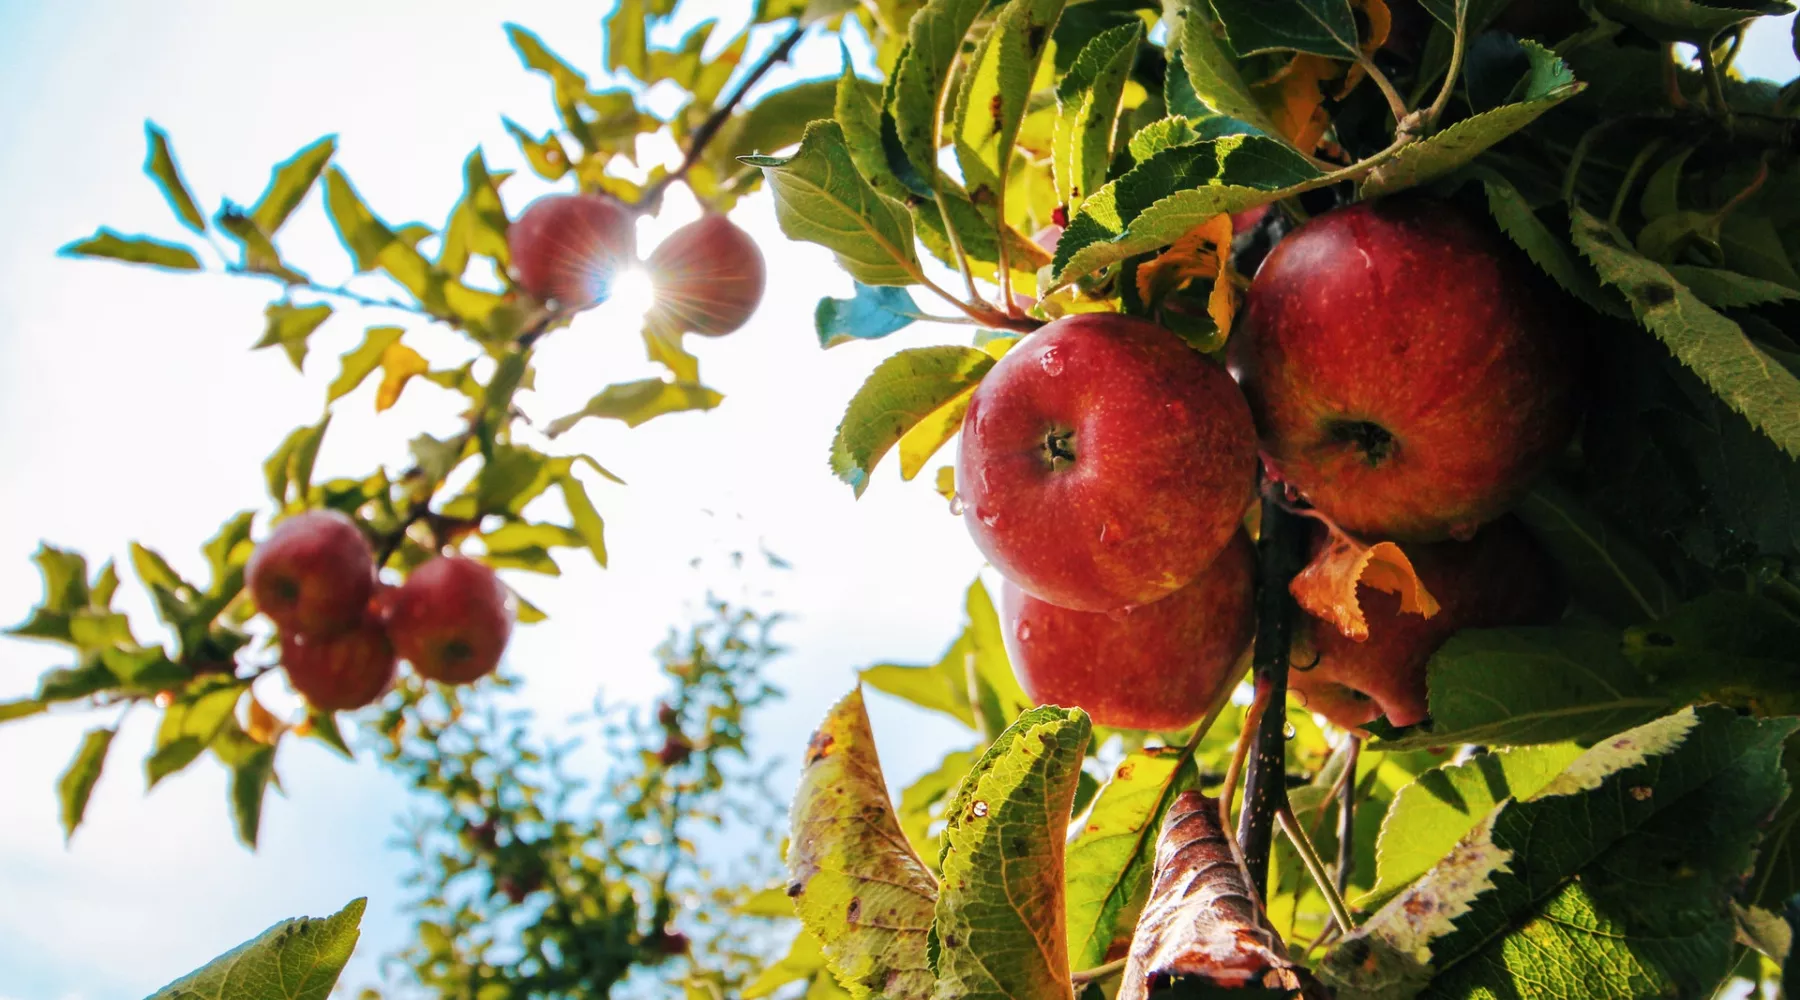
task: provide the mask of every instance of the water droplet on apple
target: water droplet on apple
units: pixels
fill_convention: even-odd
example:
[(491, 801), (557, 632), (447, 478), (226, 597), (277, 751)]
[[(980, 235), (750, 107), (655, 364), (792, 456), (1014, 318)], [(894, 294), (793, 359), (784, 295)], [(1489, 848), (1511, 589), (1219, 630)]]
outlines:
[(1116, 622), (1126, 620), (1132, 613), (1134, 609), (1130, 607), (1115, 609), (1106, 613), (1109, 619)]
[(978, 508), (976, 512), (979, 520), (983, 525), (989, 528), (996, 528), (1000, 521), (1000, 517), (997, 511), (991, 509), (984, 511)]
[(950, 513), (954, 516), (962, 516), (965, 510), (965, 505), (960, 495), (953, 494), (950, 498), (949, 503), (949, 507)]
[(1283, 725), (1282, 735), (1285, 740), (1292, 740), (1296, 738), (1298, 734), (1297, 730), (1291, 721), (1286, 721)]
[(972, 812), (977, 817), (987, 817), (989, 808), (986, 802), (977, 800), (972, 806)]
[(1016, 633), (1018, 641), (1022, 643), (1029, 641), (1031, 636), (1031, 630), (1028, 623), (1022, 621), (1017, 624)]
[(1040, 359), (1040, 364), (1044, 372), (1051, 377), (1059, 376), (1063, 369), (1063, 361), (1059, 356), (1055, 347), (1045, 350)]

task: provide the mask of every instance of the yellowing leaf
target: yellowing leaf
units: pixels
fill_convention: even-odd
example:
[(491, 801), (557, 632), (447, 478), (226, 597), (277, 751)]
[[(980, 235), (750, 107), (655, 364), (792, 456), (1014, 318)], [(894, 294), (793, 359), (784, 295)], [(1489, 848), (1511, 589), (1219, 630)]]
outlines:
[(1239, 295), (1236, 284), (1231, 278), (1228, 265), (1228, 273), (1215, 280), (1208, 299), (1208, 313), (1222, 336), (1227, 336), (1232, 328), (1239, 300)]
[(1290, 583), (1290, 591), (1300, 606), (1309, 613), (1336, 626), (1347, 637), (1360, 642), (1369, 638), (1368, 625), (1356, 596), (1359, 583), (1399, 596), (1402, 612), (1420, 614), (1428, 618), (1436, 614), (1440, 606), (1418, 578), (1411, 563), (1399, 546), (1386, 541), (1368, 545), (1342, 531), (1335, 525), (1321, 517), (1329, 532), (1325, 545), (1319, 549), (1308, 566)]
[(939, 468), (935, 475), (935, 490), (948, 501), (953, 501), (956, 497), (955, 474), (954, 465), (944, 465)]
[(835, 705), (812, 737), (791, 813), (791, 842), (787, 857), (790, 879), (788, 891), (807, 930), (819, 938), (829, 965), (856, 997), (878, 994), (893, 1000), (925, 1000), (933, 993), (934, 979), (927, 958), (927, 935), (932, 925), (938, 890), (936, 880), (911, 848), (892, 808), (859, 688)]
[(1307, 153), (1317, 148), (1331, 120), (1323, 107), (1326, 83), (1339, 77), (1347, 64), (1315, 54), (1299, 53), (1276, 75), (1252, 88), (1265, 106), (1275, 128), (1299, 150)]
[(398, 400), (406, 384), (412, 377), (426, 373), (430, 367), (425, 358), (416, 351), (396, 341), (384, 349), (379, 362), (384, 375), (377, 392), (375, 407), (378, 413), (393, 407)]
[[(1353, 6), (1362, 11), (1367, 21), (1369, 31), (1360, 46), (1364, 55), (1371, 57), (1388, 39), (1391, 29), (1391, 14), (1385, 0), (1352, 0)], [(1366, 74), (1362, 64), (1351, 64), (1344, 83), (1335, 96), (1339, 99), (1346, 97), (1361, 81)]]
[(1153, 260), (1138, 267), (1137, 280), (1140, 297), (1147, 302), (1158, 300), (1169, 293), (1180, 289), (1192, 280), (1217, 278), (1221, 273), (1222, 263), (1231, 246), (1233, 230), (1229, 213), (1219, 213), (1196, 226)]

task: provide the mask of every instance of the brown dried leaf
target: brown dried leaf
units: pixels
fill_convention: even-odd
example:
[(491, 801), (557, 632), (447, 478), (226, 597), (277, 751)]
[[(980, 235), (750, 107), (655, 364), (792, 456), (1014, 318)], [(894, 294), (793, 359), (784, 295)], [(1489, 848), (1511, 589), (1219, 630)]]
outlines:
[(1359, 642), (1368, 639), (1369, 629), (1356, 592), (1359, 584), (1400, 596), (1401, 612), (1414, 613), (1430, 618), (1439, 611), (1439, 604), (1419, 579), (1408, 557), (1395, 543), (1383, 541), (1370, 546), (1347, 534), (1327, 519), (1314, 515), (1329, 532), (1308, 566), (1290, 583), (1290, 591), (1304, 611), (1335, 626), (1347, 637)]
[(1118, 1000), (1142, 1000), (1177, 979), (1192, 979), (1220, 988), (1254, 988), (1299, 991), (1312, 985), (1305, 972), (1288, 959), (1280, 935), (1270, 927), (1220, 827), (1218, 801), (1193, 790), (1181, 794), (1169, 809), (1158, 844), (1151, 893), (1135, 932)]

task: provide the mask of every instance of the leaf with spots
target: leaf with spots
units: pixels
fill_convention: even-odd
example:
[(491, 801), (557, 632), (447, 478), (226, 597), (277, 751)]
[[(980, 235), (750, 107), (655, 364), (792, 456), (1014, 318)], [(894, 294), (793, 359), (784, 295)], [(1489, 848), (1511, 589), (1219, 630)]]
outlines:
[(1761, 824), (1787, 794), (1779, 762), (1783, 740), (1796, 728), (1794, 719), (1758, 720), (1718, 706), (1701, 706), (1650, 722), (1592, 747), (1536, 793), (1502, 800), (1445, 857), (1328, 953), (1319, 972), (1341, 997), (1502, 996), (1579, 998), (1708, 995), (1735, 961), (1730, 898), (1754, 861)]
[(1393, 542), (1384, 541), (1370, 545), (1349, 535), (1321, 516), (1328, 533), (1308, 564), (1291, 582), (1288, 588), (1301, 608), (1315, 617), (1332, 624), (1347, 637), (1360, 642), (1368, 638), (1369, 628), (1356, 593), (1361, 585), (1399, 596), (1400, 612), (1432, 617), (1439, 611), (1439, 604), (1422, 583), (1405, 553)]
[(1132, 752), (1120, 763), (1098, 796), (1066, 853), (1065, 883), (1070, 965), (1075, 968), (1090, 968), (1103, 964), (1114, 941), (1131, 932), (1124, 922), (1147, 897), (1155, 854), (1156, 835), (1174, 798), (1197, 780), (1191, 756), (1179, 750), (1166, 748)]
[(1354, 57), (1359, 49), (1357, 26), (1348, 0), (1211, 0), (1225, 28), (1229, 40), (1240, 57), (1273, 51), (1301, 51), (1340, 59)]
[(298, 918), (280, 922), (256, 938), (216, 958), (202, 968), (158, 990), (149, 1000), (326, 1000), (357, 943), (366, 900), (358, 898), (329, 918)]
[(979, 383), (996, 361), (984, 350), (954, 345), (903, 350), (879, 364), (851, 401), (834, 437), (830, 460), (833, 473), (852, 486), (859, 497), (867, 487), (871, 473), (884, 455), (913, 429), (943, 408), (953, 406)]
[(1056, 86), (1058, 112), (1053, 135), (1053, 162), (1057, 194), (1062, 204), (1075, 208), (1087, 194), (1102, 186), (1112, 157), (1115, 126), (1126, 85), (1143, 37), (1143, 23), (1134, 21), (1106, 30), (1083, 46), (1069, 71)]
[[(1183, 0), (1175, 9), (1177, 24), (1171, 27), (1170, 38), (1173, 51), (1171, 66), (1185, 69), (1187, 87), (1181, 87), (1179, 81), (1169, 85), (1176, 98), (1184, 98), (1189, 92), (1206, 109), (1242, 122), (1267, 136), (1280, 134), (1238, 69), (1238, 61), (1208, 0)], [(1194, 109), (1181, 100), (1170, 100), (1170, 111), (1184, 114)]]
[(1572, 229), (1575, 244), (1597, 268), (1603, 281), (1623, 292), (1638, 322), (1655, 334), (1681, 362), (1696, 373), (1716, 395), (1792, 457), (1800, 458), (1800, 378), (1773, 358), (1736, 323), (1706, 305), (1664, 267), (1630, 249), (1616, 228), (1581, 208), (1573, 209)]
[(927, 961), (927, 940), (938, 886), (903, 834), (889, 799), (860, 689), (836, 704), (811, 739), (791, 813), (791, 840), (787, 858), (790, 882), (788, 891), (807, 930), (819, 938), (830, 967), (855, 997), (881, 996), (891, 1000), (922, 1000), (932, 994), (933, 976)]
[(988, 0), (928, 0), (908, 22), (906, 43), (897, 60), (888, 88), (885, 110), (893, 121), (893, 141), (902, 154), (900, 158), (918, 178), (931, 178), (938, 172), (937, 154), (945, 92), (964, 40), (976, 20), (988, 5)]
[(931, 933), (930, 951), (939, 1000), (1072, 1000), (1064, 902), (1064, 838), (1092, 724), (1082, 711), (1045, 707), (1024, 712), (991, 746), (967, 776), (947, 810), (940, 867), (941, 889)]
[(1169, 809), (1157, 843), (1153, 886), (1132, 940), (1118, 1000), (1143, 1000), (1173, 979), (1189, 983), (1192, 995), (1204, 995), (1205, 986), (1240, 991), (1252, 996), (1287, 996), (1307, 985), (1310, 979), (1288, 959), (1280, 935), (1271, 927), (1220, 826), (1219, 802), (1197, 791), (1184, 791)]

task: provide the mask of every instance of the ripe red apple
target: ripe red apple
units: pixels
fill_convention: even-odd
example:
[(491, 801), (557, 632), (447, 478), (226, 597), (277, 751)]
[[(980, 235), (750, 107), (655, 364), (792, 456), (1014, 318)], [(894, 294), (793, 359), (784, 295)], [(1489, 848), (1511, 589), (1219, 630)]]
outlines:
[(1369, 623), (1369, 638), (1359, 644), (1327, 623), (1306, 617), (1301, 629), (1318, 661), (1304, 668), (1307, 654), (1297, 649), (1288, 684), (1306, 707), (1345, 729), (1356, 729), (1383, 715), (1395, 726), (1413, 725), (1427, 717), (1426, 667), (1432, 655), (1451, 635), (1462, 629), (1547, 624), (1559, 618), (1567, 599), (1552, 561), (1517, 520), (1506, 518), (1486, 526), (1469, 542), (1450, 541), (1404, 547), (1421, 581), (1440, 603), (1440, 611), (1430, 618), (1400, 611), (1397, 596), (1360, 585), (1356, 594)]
[(386, 610), (386, 627), (397, 651), (422, 677), (448, 684), (470, 683), (494, 671), (510, 636), (513, 619), (509, 593), (491, 568), (464, 556), (437, 557), (418, 567), (392, 595)]
[(636, 259), (635, 215), (629, 208), (610, 196), (595, 194), (559, 194), (542, 197), (531, 203), (509, 227), (507, 237), (513, 269), (520, 287), (537, 299), (552, 302), (560, 309), (581, 309), (603, 302), (610, 294), (615, 276)]
[(1076, 611), (1055, 606), (1025, 593), (1009, 582), (1002, 590), (1004, 637), (1012, 666), (1023, 688), (1037, 703), (1082, 708), (1101, 726), (1166, 731), (1181, 729), (1199, 720), (1243, 673), (1244, 657), (1254, 633), (1254, 549), (1241, 530), (1211, 565), (1185, 587), (1154, 603), (1111, 614)]
[(393, 646), (378, 620), (369, 616), (358, 627), (332, 634), (319, 634), (284, 632), (281, 637), (282, 665), (291, 686), (316, 708), (327, 711), (351, 710), (373, 703), (387, 691), (395, 678), (396, 658)]
[(1187, 586), (1231, 540), (1252, 497), (1256, 458), (1253, 426), (1243, 397), (1228, 375), (1158, 325), (1116, 314), (1081, 314), (1058, 319), (1024, 339), (995, 365), (974, 392), (963, 423), (956, 481), (968, 528), (978, 547), (1003, 575), (1028, 593), (1061, 607), (1101, 613), (1149, 603)]
[(1247, 295), (1246, 330), (1233, 339), (1232, 362), (1255, 412), (1268, 468), (1348, 531), (1379, 539), (1428, 541), (1467, 536), (1508, 509), (1573, 433), (1578, 332), (1568, 320), (1577, 308), (1538, 275), (1491, 226), (1477, 225), (1449, 204), (1413, 196), (1359, 203), (1316, 218), (1285, 238), (1261, 265)]
[(653, 315), (680, 330), (708, 336), (722, 336), (741, 328), (756, 310), (765, 291), (766, 271), (763, 255), (752, 237), (722, 214), (710, 213), (676, 230), (657, 246), (646, 263), (657, 293)]
[(265, 541), (256, 547), (246, 566), (246, 584), (259, 609), (287, 633), (327, 634), (356, 626), (362, 619), (376, 584), (373, 558), (364, 535), (351, 518), (335, 510), (311, 510), (281, 520)]

